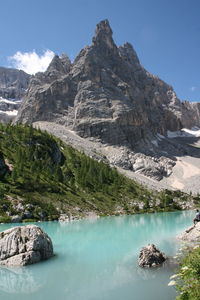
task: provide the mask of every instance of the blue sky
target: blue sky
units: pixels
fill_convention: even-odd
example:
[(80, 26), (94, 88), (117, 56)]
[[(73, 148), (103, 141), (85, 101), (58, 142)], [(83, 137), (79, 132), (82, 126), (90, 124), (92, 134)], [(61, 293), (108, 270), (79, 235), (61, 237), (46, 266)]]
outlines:
[(90, 44), (95, 29), (95, 25), (102, 19), (108, 19), (113, 30), (113, 36), (117, 45), (123, 44), (127, 41), (131, 43), (135, 49), (143, 66), (150, 72), (158, 76), (165, 81), (173, 86), (179, 98), (194, 101), (200, 101), (200, 0), (194, 0), (76, 0), (7, 0), (0, 3), (1, 14), (0, 21), (0, 35), (1, 39), (0, 54), (0, 66), (10, 66), (12, 62), (7, 59), (14, 55), (19, 51), (23, 53), (35, 51), (38, 55), (42, 55), (48, 49), (58, 54), (67, 53), (69, 57), (73, 59), (84, 46)]

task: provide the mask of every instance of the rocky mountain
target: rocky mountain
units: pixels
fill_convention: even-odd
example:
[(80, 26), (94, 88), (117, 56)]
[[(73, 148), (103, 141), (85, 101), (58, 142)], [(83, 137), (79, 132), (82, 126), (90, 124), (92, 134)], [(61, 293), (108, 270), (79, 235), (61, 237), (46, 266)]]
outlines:
[(127, 43), (119, 47), (114, 43), (110, 26), (108, 21), (104, 20), (97, 25), (95, 34), (90, 45), (81, 50), (72, 64), (66, 55), (60, 57), (55, 56), (46, 72), (37, 74), (31, 78), (29, 87), (23, 103), (15, 120), (16, 123), (33, 123), (37, 121), (50, 121), (61, 125), (68, 129), (73, 131), (81, 137), (114, 147), (115, 155), (111, 155), (112, 151), (106, 151), (104, 146), (103, 154), (113, 165), (139, 172), (160, 180), (165, 176), (169, 176), (175, 163), (175, 157), (177, 153), (184, 153), (188, 151), (181, 145), (177, 145), (165, 139), (168, 131), (177, 131), (185, 127), (190, 128), (194, 126), (200, 126), (200, 103), (180, 102), (172, 87), (157, 77), (147, 72), (141, 64), (136, 53), (131, 44)]
[[(92, 136), (100, 138), (103, 142), (114, 144), (127, 144), (134, 146), (141, 139), (148, 136), (153, 133), (159, 133), (165, 135), (168, 129), (172, 131), (181, 129), (183, 127), (190, 127), (196, 125), (200, 125), (199, 110), (199, 105), (186, 102), (181, 102), (177, 97), (172, 87), (156, 77), (147, 72), (141, 65), (136, 53), (133, 48), (129, 43), (119, 47), (116, 46), (112, 38), (112, 31), (107, 20), (100, 22), (97, 26), (95, 35), (93, 38), (91, 46), (86, 46), (79, 54), (72, 65), (66, 56), (60, 58), (56, 55), (46, 72), (37, 74), (32, 79), (22, 107), (15, 122), (30, 123), (40, 120), (53, 120), (71, 126), (79, 135), (85, 137)], [(194, 116), (191, 121), (190, 114)]]
[(21, 100), (25, 94), (30, 80), (30, 75), (21, 70), (14, 69), (8, 68), (0, 67), (0, 122), (8, 122), (12, 120), (16, 115), (18, 110), (21, 103)]

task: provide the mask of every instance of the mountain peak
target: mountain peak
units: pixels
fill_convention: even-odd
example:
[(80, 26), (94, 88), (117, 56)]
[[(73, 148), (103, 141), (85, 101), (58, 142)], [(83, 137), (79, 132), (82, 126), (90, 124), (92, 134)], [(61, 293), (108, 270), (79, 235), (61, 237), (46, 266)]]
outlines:
[(119, 47), (119, 52), (121, 57), (129, 64), (130, 64), (133, 69), (138, 68), (140, 64), (139, 59), (136, 52), (135, 51), (133, 47), (130, 43), (126, 42), (128, 43), (126, 43), (122, 46)]
[(107, 19), (100, 21), (96, 26), (96, 35), (97, 35), (102, 32), (108, 34), (112, 36), (112, 32), (113, 33), (108, 20)]
[(47, 72), (51, 72), (56, 70), (57, 71), (63, 73), (67, 73), (69, 70), (71, 62), (70, 61), (68, 57), (66, 56), (68, 55), (62, 54), (60, 58), (58, 55), (55, 55), (52, 60), (47, 69)]
[(102, 20), (102, 21), (96, 25), (95, 36), (93, 38), (93, 44), (98, 46), (102, 44), (108, 44), (106, 45), (110, 48), (113, 48), (114, 44), (114, 42), (112, 38), (112, 35), (113, 33), (108, 20)]

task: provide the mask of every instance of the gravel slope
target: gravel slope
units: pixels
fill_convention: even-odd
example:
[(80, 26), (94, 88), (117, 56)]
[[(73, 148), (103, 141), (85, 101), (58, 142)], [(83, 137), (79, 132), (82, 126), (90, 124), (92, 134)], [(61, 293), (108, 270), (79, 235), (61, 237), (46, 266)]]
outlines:
[[(178, 189), (187, 192), (192, 192), (193, 194), (200, 193), (200, 139), (195, 139), (195, 142), (192, 137), (191, 140), (188, 138), (181, 138), (181, 144), (189, 144), (193, 146), (195, 151), (195, 155), (191, 156), (182, 156), (176, 157), (177, 159), (176, 165), (173, 167), (173, 171), (171, 175), (159, 181), (153, 179), (145, 176), (141, 174), (120, 168), (118, 168), (119, 171), (128, 177), (137, 181), (145, 185), (149, 188), (158, 190), (167, 188), (174, 190)], [(79, 136), (74, 132), (61, 125), (53, 123), (47, 122), (35, 122), (34, 126), (45, 130), (58, 137), (68, 144), (80, 151), (82, 151), (87, 155), (96, 159), (103, 159), (107, 161), (106, 157), (109, 150), (109, 155), (117, 155), (120, 151), (120, 147), (117, 148), (112, 146), (104, 145), (97, 141), (91, 138), (89, 139), (84, 139)], [(180, 138), (177, 138), (177, 142), (180, 142)], [(176, 141), (176, 137), (172, 140)], [(199, 149), (199, 156), (198, 153), (198, 147)]]

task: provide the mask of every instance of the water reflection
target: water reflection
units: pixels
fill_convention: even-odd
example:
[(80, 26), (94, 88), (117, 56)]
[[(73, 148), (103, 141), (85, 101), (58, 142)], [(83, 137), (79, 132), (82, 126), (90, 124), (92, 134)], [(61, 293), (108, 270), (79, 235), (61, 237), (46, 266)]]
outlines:
[(7, 293), (20, 294), (29, 294), (38, 291), (45, 283), (45, 278), (41, 278), (40, 274), (36, 274), (32, 269), (28, 267), (16, 268), (7, 268), (1, 267), (0, 270), (0, 290)]

